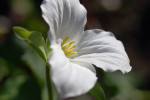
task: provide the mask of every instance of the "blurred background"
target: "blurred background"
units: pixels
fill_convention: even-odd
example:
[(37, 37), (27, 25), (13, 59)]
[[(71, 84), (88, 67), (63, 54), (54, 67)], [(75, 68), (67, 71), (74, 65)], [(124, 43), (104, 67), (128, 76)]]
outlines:
[[(87, 16), (88, 20), (85, 29), (91, 29), (100, 28), (114, 33), (117, 39), (121, 40), (123, 43), (131, 61), (132, 71), (129, 73), (124, 75), (119, 71), (111, 73), (105, 73), (100, 69), (96, 69), (99, 77), (99, 82), (104, 90), (107, 100), (150, 100), (150, 37), (150, 0), (80, 0), (81, 2), (86, 8), (88, 12)], [(44, 73), (45, 63), (40, 58), (27, 44), (20, 40), (16, 38), (12, 30), (12, 26), (20, 26), (25, 28), (31, 31), (35, 30), (41, 32), (45, 38), (48, 30), (48, 25), (44, 21), (41, 16), (40, 3), (41, 5), (42, 0), (1, 0), (0, 3), (0, 100), (47, 100), (47, 93), (45, 84), (44, 79), (45, 75)], [(82, 96), (68, 99), (69, 100), (95, 100), (89, 95), (87, 94)]]

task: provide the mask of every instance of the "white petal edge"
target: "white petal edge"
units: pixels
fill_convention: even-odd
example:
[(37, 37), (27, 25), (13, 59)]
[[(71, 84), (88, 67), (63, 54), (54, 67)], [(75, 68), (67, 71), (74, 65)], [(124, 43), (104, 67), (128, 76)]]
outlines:
[(50, 40), (56, 40), (60, 38), (60, 36), (63, 41), (66, 37), (68, 37), (72, 40), (76, 40), (76, 42), (78, 41), (81, 36), (81, 33), (83, 33), (84, 28), (87, 21), (86, 16), (87, 12), (85, 8), (80, 4), (79, 0), (43, 0), (43, 3), (41, 4), (42, 14), (43, 17), (48, 24), (50, 28), (49, 37)]
[(94, 29), (96, 30), (89, 30), (85, 31), (84, 36), (82, 40), (78, 46), (78, 51), (77, 49), (78, 54), (74, 57), (73, 61), (78, 61), (87, 62), (93, 64), (98, 67), (103, 69), (105, 71), (112, 72), (118, 70), (122, 71), (122, 73), (126, 73), (130, 71), (131, 69), (130, 62), (128, 57), (125, 51), (123, 44), (118, 40), (117, 40), (111, 32), (107, 32), (99, 29)]
[(51, 56), (49, 60), (49, 64), (51, 65), (51, 76), (54, 83), (56, 87), (56, 88), (60, 95), (60, 99), (62, 99), (70, 97), (78, 96), (86, 93), (91, 89), (93, 88), (97, 80), (96, 73), (95, 69), (94, 68), (91, 64), (87, 63), (77, 62), (70, 62), (68, 58), (64, 55), (64, 53), (59, 45), (52, 45), (51, 48), (52, 48), (52, 52)]

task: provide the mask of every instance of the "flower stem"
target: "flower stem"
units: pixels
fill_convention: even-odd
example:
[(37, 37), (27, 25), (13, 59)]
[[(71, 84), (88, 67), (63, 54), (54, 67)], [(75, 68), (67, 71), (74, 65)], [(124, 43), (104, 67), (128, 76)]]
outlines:
[(53, 100), (53, 97), (52, 86), (50, 74), (50, 67), (47, 63), (46, 68), (46, 78), (48, 91), (49, 100)]

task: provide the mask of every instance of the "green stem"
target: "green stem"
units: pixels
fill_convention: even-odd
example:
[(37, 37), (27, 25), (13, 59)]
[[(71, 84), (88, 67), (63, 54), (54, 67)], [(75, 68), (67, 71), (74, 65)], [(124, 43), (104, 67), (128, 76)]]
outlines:
[(50, 67), (47, 63), (46, 70), (46, 78), (48, 91), (49, 100), (53, 100), (53, 95), (52, 88), (52, 84), (50, 74)]

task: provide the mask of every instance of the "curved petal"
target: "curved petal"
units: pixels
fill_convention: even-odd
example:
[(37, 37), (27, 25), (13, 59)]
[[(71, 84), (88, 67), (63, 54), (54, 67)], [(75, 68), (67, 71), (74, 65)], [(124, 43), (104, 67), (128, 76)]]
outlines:
[(60, 95), (60, 98), (63, 99), (68, 97), (72, 97), (87, 93), (89, 90), (93, 88), (95, 84), (97, 79), (96, 74), (96, 72), (94, 68), (91, 64), (78, 62), (70, 62), (68, 58), (64, 55), (64, 53), (59, 45), (54, 45), (51, 47), (53, 50), (51, 56), (49, 60), (49, 62), (51, 66), (51, 76), (54, 83)]
[(41, 6), (42, 11), (43, 13), (43, 17), (48, 24), (50, 28), (50, 33), (52, 37), (50, 37), (51, 40), (51, 38), (55, 39), (55, 40), (60, 38), (60, 36), (63, 40), (67, 37), (68, 37), (72, 40), (79, 40), (79, 37), (82, 35), (79, 33), (82, 33), (85, 25), (86, 23), (86, 13), (87, 13), (85, 8), (80, 4), (79, 0), (44, 0)]
[(120, 70), (124, 73), (129, 72), (131, 70), (131, 66), (129, 64), (129, 59), (126, 53), (122, 43), (118, 40), (116, 39), (112, 33), (103, 31), (103, 30), (96, 29), (94, 30), (89, 30), (84, 33), (85, 35), (82, 40), (78, 47), (77, 55), (78, 56), (73, 59), (75, 61), (79, 61), (91, 63), (95, 65), (100, 68), (101, 68), (105, 71), (110, 71), (110, 72), (118, 70)]

